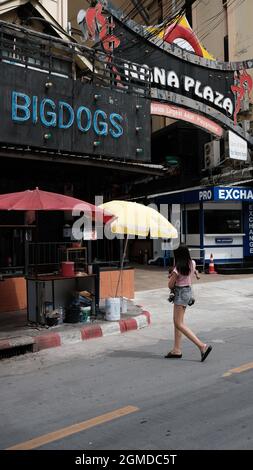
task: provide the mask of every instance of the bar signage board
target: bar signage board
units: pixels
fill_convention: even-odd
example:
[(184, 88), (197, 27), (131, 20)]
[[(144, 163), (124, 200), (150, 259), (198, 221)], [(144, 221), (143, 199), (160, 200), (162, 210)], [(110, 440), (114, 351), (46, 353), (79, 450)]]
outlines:
[[(0, 84), (1, 88), (0, 113), (1, 117), (0, 136), (0, 142), (8, 144), (15, 144), (59, 151), (66, 152), (106, 156), (115, 158), (146, 161), (150, 161), (150, 102), (143, 98), (113, 90), (102, 88), (76, 80), (54, 76), (47, 77), (45, 73), (11, 64), (0, 63)], [(51, 86), (47, 88), (48, 81)]]

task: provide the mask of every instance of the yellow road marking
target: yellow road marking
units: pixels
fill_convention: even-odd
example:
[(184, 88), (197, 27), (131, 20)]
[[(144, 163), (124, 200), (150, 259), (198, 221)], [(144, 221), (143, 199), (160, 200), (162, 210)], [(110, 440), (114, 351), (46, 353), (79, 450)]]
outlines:
[(73, 434), (86, 430), (90, 428), (124, 416), (134, 412), (139, 411), (139, 408), (132, 406), (127, 406), (113, 411), (79, 423), (63, 428), (57, 431), (52, 432), (25, 442), (12, 446), (6, 450), (30, 450), (60, 439), (62, 439)]
[(232, 369), (231, 369), (227, 372), (222, 375), (222, 377), (226, 377), (230, 376), (235, 373), (239, 373), (253, 369), (253, 362), (245, 364), (244, 364), (236, 368)]

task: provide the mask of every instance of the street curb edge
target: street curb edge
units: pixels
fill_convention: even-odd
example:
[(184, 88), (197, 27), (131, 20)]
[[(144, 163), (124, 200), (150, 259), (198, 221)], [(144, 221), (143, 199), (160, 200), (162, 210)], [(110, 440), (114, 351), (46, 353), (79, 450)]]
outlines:
[(42, 350), (70, 344), (74, 344), (92, 339), (124, 333), (146, 327), (151, 324), (151, 313), (143, 310), (141, 314), (117, 321), (104, 323), (105, 324), (93, 324), (82, 326), (74, 331), (52, 332), (46, 332), (34, 337), (24, 336), (0, 340), (0, 351), (9, 350), (18, 346), (33, 345), (33, 352), (37, 352)]
[[(65, 336), (64, 338), (64, 333), (53, 333), (41, 335), (35, 338), (36, 349), (39, 351), (47, 348), (61, 346), (70, 343), (74, 344), (80, 342), (112, 335), (125, 333), (131, 331), (144, 328), (151, 324), (151, 316), (150, 312), (144, 311), (140, 314), (133, 318), (122, 319), (118, 321), (112, 322), (108, 322), (108, 324), (96, 325), (90, 325), (82, 326), (79, 331), (80, 333), (80, 338), (77, 337), (75, 341), (71, 337), (69, 341)], [(47, 340), (42, 337), (49, 336), (51, 337)]]

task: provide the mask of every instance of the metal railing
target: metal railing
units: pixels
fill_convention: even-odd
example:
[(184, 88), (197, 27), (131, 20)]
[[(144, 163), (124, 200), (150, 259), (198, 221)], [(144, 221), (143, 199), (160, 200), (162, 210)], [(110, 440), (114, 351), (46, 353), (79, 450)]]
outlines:
[[(38, 243), (30, 242), (28, 246), (28, 254), (27, 269), (29, 274), (36, 272), (44, 271), (46, 267), (49, 271), (54, 270), (52, 271), (58, 270), (62, 261), (73, 261), (79, 265), (81, 264), (85, 268), (87, 265), (87, 257), (83, 255), (83, 249), (73, 248), (73, 243), (69, 242), (40, 242)], [(69, 249), (74, 251), (68, 251)]]
[(16, 25), (0, 21), (0, 60), (6, 63), (45, 72), (48, 74), (56, 75), (68, 79), (78, 80), (92, 83), (98, 86), (117, 89), (117, 91), (135, 94), (147, 97), (151, 97), (151, 79), (152, 73), (151, 68), (140, 65), (114, 56), (101, 50), (92, 49), (76, 42), (68, 42), (56, 37), (50, 36)]

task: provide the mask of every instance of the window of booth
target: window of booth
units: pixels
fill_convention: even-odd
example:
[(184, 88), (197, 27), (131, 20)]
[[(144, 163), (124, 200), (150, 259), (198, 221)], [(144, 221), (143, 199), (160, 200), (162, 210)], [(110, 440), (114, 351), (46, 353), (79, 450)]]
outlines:
[(187, 213), (187, 233), (190, 234), (198, 234), (200, 233), (199, 214), (199, 210), (189, 210)]
[(205, 234), (217, 234), (242, 233), (242, 214), (240, 210), (232, 210), (226, 209), (228, 210), (205, 210), (204, 216), (205, 226)]
[(188, 210), (187, 212), (183, 210), (183, 215), (182, 219), (183, 223), (183, 233), (192, 234), (199, 234), (200, 232), (199, 210)]

